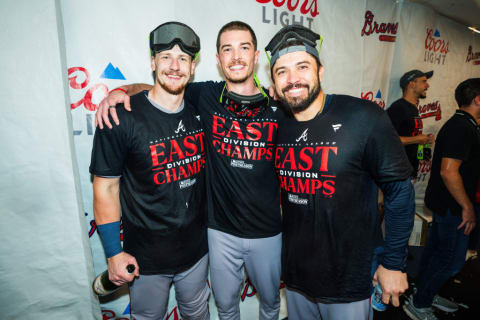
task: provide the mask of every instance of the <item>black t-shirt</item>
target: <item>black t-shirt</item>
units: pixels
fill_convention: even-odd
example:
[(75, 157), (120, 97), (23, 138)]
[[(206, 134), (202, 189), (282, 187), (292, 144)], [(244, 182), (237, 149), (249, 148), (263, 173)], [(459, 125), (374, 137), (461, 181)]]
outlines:
[(207, 156), (207, 181), (208, 227), (243, 238), (260, 238), (273, 236), (281, 232), (281, 223), (279, 187), (274, 168), (274, 147), (276, 140), (278, 119), (284, 116), (283, 111), (274, 106), (267, 107), (263, 112), (252, 118), (244, 117), (238, 117), (230, 111), (219, 101), (225, 82), (210, 82), (192, 83), (187, 87), (185, 99), (189, 100), (197, 107), (205, 133)]
[(93, 145), (90, 172), (98, 176), (120, 176), (120, 201), (121, 205), (124, 237), (124, 250), (134, 256), (139, 264), (141, 274), (175, 273), (188, 269), (207, 253), (205, 189), (205, 166), (204, 135), (200, 122), (192, 106), (186, 103), (182, 111), (172, 114), (165, 113), (154, 106), (147, 100), (146, 91), (131, 97), (132, 112), (126, 112), (123, 107), (116, 107), (121, 125), (112, 129), (96, 130)]
[(283, 214), (283, 241), (282, 264), (283, 278), (287, 286), (300, 290), (310, 296), (326, 303), (341, 303), (364, 300), (371, 295), (371, 272), (373, 251), (378, 242), (379, 217), (377, 207), (378, 184), (407, 179), (412, 171), (400, 140), (385, 112), (373, 103), (348, 96), (338, 95), (328, 95), (323, 112), (311, 120), (303, 122), (290, 119), (280, 122), (275, 157), (275, 164), (280, 183)]
[[(416, 106), (402, 98), (393, 103), (387, 110), (390, 119), (399, 136), (408, 137), (416, 136), (422, 133), (423, 123)], [(412, 174), (413, 178), (417, 176), (419, 162), (417, 156), (418, 144), (405, 145), (405, 150), (408, 158), (414, 170)]]
[(473, 117), (465, 111), (459, 110), (442, 126), (437, 136), (432, 163), (432, 168), (425, 195), (425, 205), (434, 212), (441, 215), (445, 214), (447, 209), (451, 210), (452, 214), (457, 215), (461, 215), (462, 210), (460, 206), (451, 195), (447, 189), (440, 175), (442, 158), (450, 158), (462, 160), (459, 170), (465, 190), (470, 200), (474, 201), (477, 184), (480, 173), (480, 130)]

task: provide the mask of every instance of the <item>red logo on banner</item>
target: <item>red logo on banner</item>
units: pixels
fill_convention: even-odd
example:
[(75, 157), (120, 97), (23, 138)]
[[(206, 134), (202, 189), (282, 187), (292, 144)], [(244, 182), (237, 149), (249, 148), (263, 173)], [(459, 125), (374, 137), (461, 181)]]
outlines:
[[(86, 68), (80, 67), (73, 67), (68, 69), (69, 84), (72, 89), (84, 89), (89, 84), (90, 78), (89, 72)], [(83, 104), (86, 109), (90, 111), (97, 111), (97, 105), (92, 102), (93, 93), (97, 90), (101, 90), (105, 97), (108, 93), (108, 88), (104, 83), (99, 83), (90, 87), (85, 94), (83, 98), (76, 102), (70, 105), (72, 110), (78, 107)], [(79, 78), (82, 79), (83, 77), (83, 81), (79, 82)]]
[[(267, 8), (267, 6), (262, 6), (262, 23), (277, 25), (279, 22), (282, 27), (290, 25), (301, 25), (311, 29), (312, 27), (313, 17), (317, 16), (319, 13), (317, 5), (317, 0), (256, 0), (258, 3), (265, 4), (272, 2), (275, 8), (271, 9)], [(300, 15), (294, 13), (299, 6), (300, 11)], [(287, 10), (282, 11), (276, 8), (286, 7)]]
[(466, 61), (467, 63), (471, 61), (472, 61), (472, 64), (476, 65), (480, 65), (480, 52), (473, 52), (473, 49), (471, 45), (469, 45), (468, 50)]
[(423, 119), (430, 117), (435, 117), (435, 121), (440, 121), (442, 116), (441, 115), (441, 106), (438, 100), (434, 102), (424, 105), (420, 105), (418, 108), (420, 117)]
[(375, 94), (371, 91), (367, 91), (369, 92), (362, 92), (361, 95), (361, 99), (362, 99), (374, 102), (375, 103), (383, 109), (385, 109), (385, 101), (380, 97), (379, 96), (380, 90), (375, 97), (374, 95)]
[(117, 318), (116, 315), (116, 313), (112, 310), (108, 310), (102, 309), (102, 320), (129, 320), (129, 317), (121, 317)]
[[(279, 7), (286, 5), (289, 11), (294, 12), (302, 0), (255, 0), (259, 3), (265, 4), (271, 2), (272, 2), (274, 6)], [(301, 6), (300, 7), (300, 13), (304, 15), (309, 13), (313, 17), (317, 16), (319, 13), (317, 6), (317, 0), (303, 0), (303, 2)]]
[(440, 38), (440, 33), (438, 29), (434, 30), (427, 27), (427, 34), (425, 40), (425, 50), (424, 61), (427, 62), (437, 64), (444, 64), (446, 56), (449, 51), (449, 41), (446, 41)]
[(366, 11), (365, 16), (365, 22), (360, 36), (368, 36), (372, 34), (379, 34), (379, 40), (386, 42), (395, 42), (398, 29), (398, 23), (380, 23), (380, 24), (373, 20), (374, 14), (370, 11)]

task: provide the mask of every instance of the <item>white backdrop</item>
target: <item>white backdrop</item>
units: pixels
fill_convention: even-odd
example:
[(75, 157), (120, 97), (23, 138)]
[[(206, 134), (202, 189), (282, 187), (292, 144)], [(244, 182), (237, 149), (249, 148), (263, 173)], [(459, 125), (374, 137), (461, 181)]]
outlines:
[[(232, 20), (242, 20), (251, 25), (256, 32), (261, 53), (257, 71), (263, 85), (269, 86), (269, 69), (263, 49), (273, 34), (286, 24), (299, 23), (316, 31), (324, 37), (321, 58), (326, 70), (322, 86), (327, 93), (342, 93), (357, 96), (374, 101), (382, 108), (386, 108), (402, 95), (398, 84), (400, 76), (409, 69), (436, 70), (426, 99), (421, 101), (421, 113), (424, 117), (425, 132), (437, 132), (441, 124), (453, 114), (456, 107), (453, 98), (453, 89), (461, 80), (475, 75), (480, 76), (480, 67), (466, 62), (468, 46), (480, 51), (480, 40), (464, 27), (436, 14), (430, 9), (401, 1), (375, 0), (354, 1), (344, 0), (317, 1), (313, 0), (266, 0), (152, 1), (142, 0), (133, 5), (127, 1), (62, 1), (67, 47), (67, 60), (71, 79), (70, 93), (73, 107), (74, 132), (82, 183), (87, 223), (93, 225), (91, 183), (88, 168), (93, 133), (92, 118), (97, 103), (105, 96), (106, 92), (122, 84), (137, 82), (152, 83), (149, 61), (148, 33), (165, 21), (176, 20), (187, 23), (201, 36), (202, 49), (194, 81), (222, 80), (215, 59), (217, 33), (221, 26)], [(102, 304), (106, 318), (120, 318), (128, 313), (128, 298), (124, 295)], [(422, 163), (416, 188), (418, 211), (422, 211), (424, 190), (429, 175), (430, 163)], [(100, 272), (106, 267), (103, 252), (94, 228), (90, 232), (96, 272)], [(242, 319), (257, 318), (258, 303), (256, 298), (246, 296), (241, 303)], [(176, 302), (172, 298), (170, 304), (171, 319), (177, 319)], [(212, 298), (211, 302), (212, 318), (217, 318)], [(251, 293), (252, 289), (247, 283), (245, 291)], [(283, 302), (281, 319), (286, 315)], [(83, 67), (86, 71), (72, 71)]]
[[(33, 138), (44, 133), (44, 140), (32, 141), (49, 163), (57, 162), (63, 175), (74, 177), (68, 187), (52, 178), (55, 174), (38, 177), (44, 181), (54, 181), (41, 192), (30, 192), (36, 203), (48, 198), (78, 205), (74, 210), (52, 210), (49, 219), (42, 219), (55, 233), (55, 241), (50, 246), (57, 247), (73, 237), (82, 238), (76, 233), (59, 232), (65, 229), (66, 214), (72, 220), (85, 213), (85, 225), (74, 229), (82, 233), (88, 231), (93, 255), (94, 270), (97, 275), (106, 268), (105, 257), (93, 222), (91, 177), (88, 171), (92, 141), (94, 132), (93, 117), (97, 105), (108, 91), (120, 85), (137, 82), (152, 83), (149, 59), (148, 33), (163, 22), (177, 20), (188, 24), (201, 36), (202, 49), (194, 81), (222, 79), (215, 61), (215, 44), (217, 33), (221, 26), (232, 20), (242, 20), (251, 25), (256, 32), (261, 53), (257, 73), (264, 86), (269, 86), (269, 69), (263, 49), (273, 34), (286, 24), (299, 23), (320, 33), (324, 38), (321, 59), (325, 67), (325, 76), (322, 85), (326, 92), (348, 94), (372, 100), (384, 109), (401, 96), (398, 80), (403, 73), (414, 68), (426, 71), (435, 70), (427, 98), (420, 102), (420, 113), (424, 119), (424, 132), (435, 134), (456, 108), (452, 91), (461, 80), (480, 75), (480, 37), (470, 32), (467, 28), (441, 16), (421, 5), (391, 0), (199, 0), (143, 0), (134, 2), (123, 0), (54, 0), (45, 2), (55, 7), (46, 13), (45, 5), (36, 7), (16, 4), (19, 15), (4, 4), (5, 11), (10, 13), (4, 21), (2, 30), (12, 38), (16, 35), (11, 26), (21, 26), (20, 21), (28, 21), (29, 32), (22, 33), (29, 39), (38, 39), (37, 34), (53, 20), (60, 22), (50, 27), (57, 30), (61, 40), (56, 42), (40, 41), (34, 49), (45, 54), (40, 56), (41, 70), (47, 78), (39, 78), (39, 85), (49, 86), (60, 78), (59, 64), (69, 79), (63, 78), (63, 85), (68, 88), (66, 107), (72, 116), (65, 117), (65, 109), (50, 108), (49, 113), (37, 111), (46, 121), (47, 127), (28, 123), (36, 130)], [(53, 319), (59, 305), (90, 318), (95, 314), (95, 299), (89, 302), (90, 307), (76, 304), (69, 305), (71, 297), (46, 294), (54, 303), (46, 305), (45, 318)], [(102, 302), (103, 319), (128, 319), (128, 295), (124, 291)], [(252, 287), (247, 283), (244, 288), (241, 305), (242, 319), (257, 319), (258, 303)], [(91, 263), (82, 246), (76, 243), (68, 247), (82, 257), (87, 272), (71, 274), (72, 280), (88, 289), (91, 276), (88, 269)], [(422, 163), (416, 185), (418, 212), (423, 209), (423, 195), (430, 170), (430, 163)], [(2, 179), (2, 199), (17, 199), (8, 203), (18, 202), (18, 189), (7, 179)], [(22, 315), (30, 299), (21, 304), (9, 303), (9, 314)], [(14, 264), (1, 261), (0, 268), (9, 273), (3, 277), (12, 282), (16, 274), (12, 272)], [(18, 240), (19, 249), (41, 250), (47, 246), (42, 242), (26, 244)], [(170, 320), (180, 319), (173, 297), (169, 304)], [(23, 44), (14, 55), (20, 58), (31, 50), (30, 44)], [(10, 77), (1, 83), (21, 88), (29, 86), (19, 80), (12, 82)], [(58, 54), (66, 56), (66, 64), (57, 56), (58, 64), (52, 66), (45, 62)], [(11, 58), (6, 75), (16, 74), (17, 61)], [(16, 239), (16, 232), (11, 228), (4, 228), (2, 237)], [(19, 152), (10, 140), (2, 149), (12, 153)], [(28, 269), (32, 277), (42, 277), (45, 270)], [(54, 143), (59, 152), (43, 148), (46, 140)], [(18, 96), (1, 94), (9, 102), (18, 104)], [(50, 281), (51, 290), (64, 290), (62, 284)], [(26, 158), (20, 157), (2, 165), (8, 168)], [(4, 121), (6, 130), (14, 132), (15, 122)], [(50, 100), (63, 94), (61, 90), (49, 93)], [(20, 290), (29, 291), (29, 283), (20, 282)], [(212, 297), (211, 302), (212, 320), (217, 318)], [(25, 70), (23, 76), (37, 72), (34, 67)], [(21, 171), (27, 182), (31, 172)], [(84, 290), (83, 294), (88, 302), (91, 293)], [(283, 300), (281, 318), (286, 316)], [(64, 157), (64, 162), (59, 161), (58, 152)], [(24, 256), (16, 261), (24, 264)], [(68, 144), (73, 136), (74, 147)], [(32, 111), (22, 113), (27, 118)], [(78, 204), (75, 195), (84, 202)], [(12, 40), (12, 47), (19, 45)], [(75, 155), (73, 162), (68, 155)]]

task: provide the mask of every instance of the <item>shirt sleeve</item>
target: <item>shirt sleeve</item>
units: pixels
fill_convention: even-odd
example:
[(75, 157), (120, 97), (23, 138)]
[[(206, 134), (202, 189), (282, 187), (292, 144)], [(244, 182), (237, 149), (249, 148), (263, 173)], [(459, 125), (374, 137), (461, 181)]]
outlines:
[(400, 108), (394, 106), (392, 107), (391, 107), (386, 111), (388, 115), (393, 126), (398, 134), (398, 135), (402, 136), (402, 128), (405, 126), (404, 121), (406, 120), (406, 116), (405, 113), (401, 112)]
[(384, 252), (381, 259), (382, 266), (390, 270), (396, 270), (405, 271), (406, 265), (408, 241), (414, 224), (415, 204), (415, 195), (413, 186), (409, 178), (399, 181), (384, 183), (380, 185), (384, 195), (385, 223), (385, 231)]
[(460, 160), (465, 161), (469, 158), (471, 152), (472, 144), (470, 140), (469, 128), (465, 126), (449, 126), (444, 135), (444, 139), (441, 152), (442, 158), (451, 158)]
[(382, 111), (379, 111), (369, 136), (366, 144), (363, 165), (369, 171), (373, 178), (378, 184), (395, 181), (404, 180), (409, 177), (413, 169), (408, 159), (403, 146), (398, 135), (392, 125), (386, 113)]
[(199, 104), (199, 101), (202, 91), (207, 90), (207, 87), (209, 82), (214, 83), (210, 81), (208, 82), (193, 82), (188, 84), (186, 88), (184, 97), (186, 101), (190, 103), (192, 105), (197, 109)]
[(91, 174), (106, 177), (117, 177), (122, 175), (128, 149), (129, 139), (127, 133), (130, 127), (130, 121), (127, 121), (124, 115), (123, 107), (119, 108), (117, 104), (117, 111), (121, 124), (120, 126), (115, 126), (111, 129), (106, 128), (102, 129), (97, 128), (94, 137), (91, 158), (91, 162), (89, 170)]

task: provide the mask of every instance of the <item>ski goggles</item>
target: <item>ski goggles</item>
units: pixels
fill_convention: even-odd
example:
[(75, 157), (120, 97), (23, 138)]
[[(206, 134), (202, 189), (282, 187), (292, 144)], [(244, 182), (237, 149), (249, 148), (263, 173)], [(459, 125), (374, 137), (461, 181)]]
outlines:
[(178, 44), (182, 51), (188, 54), (194, 59), (196, 58), (200, 50), (200, 39), (196, 33), (188, 26), (179, 22), (168, 22), (159, 26), (150, 33), (149, 41), (151, 53), (162, 51), (171, 49), (174, 45)]
[(321, 39), (320, 48), (323, 39), (320, 35), (301, 25), (290, 25), (281, 29), (271, 40), (266, 47), (265, 50), (270, 52), (272, 56), (270, 57), (267, 52), (267, 58), (272, 68), (278, 58), (286, 53), (298, 51), (305, 51), (311, 54), (320, 62), (319, 53), (316, 49), (316, 41)]

